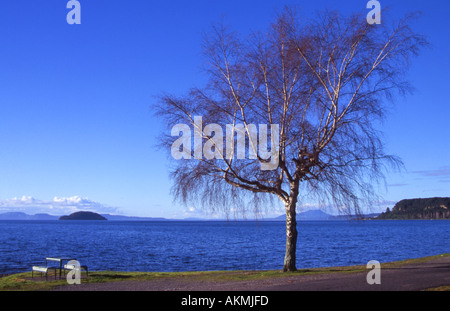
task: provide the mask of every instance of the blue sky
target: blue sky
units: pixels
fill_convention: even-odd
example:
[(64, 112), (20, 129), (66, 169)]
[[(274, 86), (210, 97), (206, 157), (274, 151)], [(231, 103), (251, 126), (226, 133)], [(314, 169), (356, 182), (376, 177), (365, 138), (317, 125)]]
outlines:
[[(168, 177), (168, 160), (165, 153), (155, 149), (156, 137), (162, 130), (161, 124), (152, 114), (150, 106), (161, 92), (184, 94), (190, 87), (203, 85), (204, 77), (201, 71), (203, 59), (201, 53), (202, 32), (221, 19), (243, 34), (266, 28), (276, 12), (286, 5), (297, 5), (306, 16), (324, 8), (346, 12), (365, 11), (366, 0), (335, 1), (327, 0), (305, 1), (232, 0), (200, 1), (127, 1), (81, 0), (81, 25), (69, 25), (66, 21), (66, 0), (48, 0), (44, 1), (16, 0), (3, 3), (0, 12), (0, 211), (48, 212), (58, 214), (81, 208), (128, 215), (164, 217), (184, 217), (201, 215), (195, 207), (187, 208), (173, 203), (169, 191), (171, 183)], [(382, 7), (389, 6), (392, 17), (400, 17), (409, 12), (421, 10), (423, 15), (413, 28), (427, 36), (432, 46), (412, 62), (409, 79), (417, 89), (414, 95), (399, 99), (383, 125), (388, 151), (401, 157), (405, 164), (405, 172), (387, 174), (387, 188), (380, 191), (387, 202), (382, 207), (404, 198), (450, 196), (450, 106), (446, 95), (449, 85), (450, 60), (449, 19), (450, 4), (446, 1), (432, 1), (380, 0)]]

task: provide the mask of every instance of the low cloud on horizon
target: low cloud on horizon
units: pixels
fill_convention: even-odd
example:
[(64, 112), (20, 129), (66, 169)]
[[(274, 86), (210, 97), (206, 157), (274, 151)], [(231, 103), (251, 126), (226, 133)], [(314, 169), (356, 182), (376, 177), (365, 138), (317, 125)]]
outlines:
[(45, 213), (57, 216), (65, 215), (80, 211), (89, 211), (104, 214), (116, 214), (119, 212), (117, 207), (113, 207), (78, 196), (66, 197), (54, 197), (53, 200), (42, 200), (34, 198), (30, 196), (21, 196), (23, 197), (0, 200), (0, 213), (13, 212), (22, 212), (31, 215), (41, 213)]
[(429, 177), (446, 178), (450, 178), (450, 166), (443, 166), (436, 169), (425, 170), (417, 171), (413, 171), (412, 173), (425, 177)]

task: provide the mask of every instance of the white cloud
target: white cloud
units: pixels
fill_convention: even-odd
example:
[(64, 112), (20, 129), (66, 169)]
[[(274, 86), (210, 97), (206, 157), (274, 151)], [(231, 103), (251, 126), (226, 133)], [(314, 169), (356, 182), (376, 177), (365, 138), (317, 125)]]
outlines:
[(74, 197), (62, 198), (54, 197), (53, 201), (57, 203), (60, 203), (65, 204), (70, 203), (74, 204), (75, 203), (79, 203), (88, 199), (84, 199), (79, 196), (72, 196)]
[(418, 171), (414, 171), (411, 173), (417, 174), (424, 177), (432, 177), (439, 178), (446, 177), (450, 177), (450, 166), (442, 166), (444, 167), (440, 167), (437, 169), (433, 169)]
[(26, 204), (30, 204), (35, 202), (35, 199), (33, 197), (29, 196), (23, 196), (20, 198), (16, 198), (16, 197), (10, 200), (17, 204), (22, 204), (20, 203)]
[(220, 218), (220, 215), (217, 214), (210, 211), (205, 210), (193, 206), (189, 206), (189, 207), (183, 209), (182, 213), (174, 215), (174, 218), (210, 218), (212, 219), (216, 218)]
[(191, 206), (186, 208), (183, 211), (183, 216), (186, 217), (195, 217), (204, 216), (203, 210), (195, 208), (194, 206)]
[(0, 200), (0, 212), (23, 212), (28, 214), (47, 213), (53, 215), (64, 215), (79, 211), (90, 211), (98, 213), (110, 213), (114, 214), (118, 213), (118, 208), (105, 205), (79, 196), (65, 197), (54, 197), (53, 200), (42, 200), (36, 199), (30, 196), (23, 196), (20, 198), (15, 197), (11, 199)]

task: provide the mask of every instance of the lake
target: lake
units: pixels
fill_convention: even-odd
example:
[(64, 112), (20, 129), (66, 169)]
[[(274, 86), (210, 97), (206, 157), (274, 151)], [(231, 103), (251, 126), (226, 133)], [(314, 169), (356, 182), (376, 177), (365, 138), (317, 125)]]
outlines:
[[(32, 265), (42, 265), (46, 256), (75, 257), (92, 271), (99, 270), (130, 271), (187, 271), (210, 270), (255, 270), (282, 269), (285, 247), (285, 227), (283, 222), (271, 221), (141, 221), (0, 221), (0, 274), (30, 271)], [(301, 221), (298, 225), (299, 235), (297, 253), (297, 268), (307, 268), (333, 266), (364, 265), (371, 260), (386, 262), (433, 255), (450, 252), (450, 220), (373, 220), (371, 221)]]

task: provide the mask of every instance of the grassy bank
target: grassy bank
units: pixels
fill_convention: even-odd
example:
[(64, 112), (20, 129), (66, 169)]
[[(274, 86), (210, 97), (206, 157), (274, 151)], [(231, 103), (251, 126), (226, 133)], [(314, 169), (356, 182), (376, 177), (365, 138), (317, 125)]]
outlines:
[[(90, 272), (88, 279), (83, 278), (82, 282), (96, 283), (109, 282), (132, 281), (143, 281), (167, 279), (182, 279), (185, 281), (210, 281), (219, 282), (261, 280), (271, 278), (276, 278), (291, 277), (295, 275), (317, 274), (330, 273), (354, 273), (367, 271), (366, 265), (362, 266), (330, 267), (326, 268), (300, 269), (296, 272), (284, 273), (279, 270), (247, 271), (213, 271), (191, 272), (127, 272), (105, 271), (98, 271)], [(48, 280), (38, 277), (31, 278), (31, 271), (26, 273), (14, 274), (0, 278), (0, 291), (28, 291), (49, 290), (55, 287), (68, 284), (65, 278), (55, 280), (53, 275), (49, 275)], [(387, 263), (382, 263), (382, 269), (397, 268), (409, 264), (416, 264), (429, 261), (444, 256), (450, 256), (450, 254), (443, 254), (434, 256)]]

